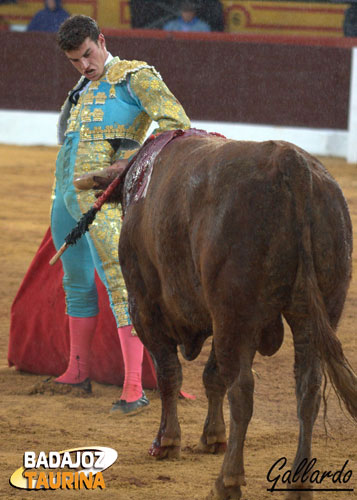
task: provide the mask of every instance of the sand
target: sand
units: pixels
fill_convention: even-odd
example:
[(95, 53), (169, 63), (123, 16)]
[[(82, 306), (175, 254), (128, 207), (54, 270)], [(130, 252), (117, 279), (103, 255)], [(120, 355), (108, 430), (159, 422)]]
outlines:
[[(0, 415), (1, 440), (0, 499), (86, 499), (161, 500), (204, 499), (209, 492), (221, 466), (223, 455), (206, 455), (199, 452), (198, 445), (206, 413), (206, 402), (201, 376), (209, 350), (209, 341), (198, 358), (190, 363), (183, 361), (184, 390), (196, 394), (196, 401), (179, 400), (179, 418), (182, 431), (182, 451), (180, 460), (158, 461), (148, 455), (148, 449), (158, 430), (160, 414), (160, 400), (157, 392), (148, 390), (151, 406), (139, 415), (119, 419), (109, 415), (110, 404), (120, 396), (120, 387), (93, 383), (93, 396), (85, 398), (69, 395), (27, 394), (32, 386), (45, 377), (17, 371), (6, 364), (11, 302), (49, 224), (50, 196), (57, 148), (37, 147), (16, 147), (1, 145), (0, 150), (0, 189), (2, 205), (1, 230), (0, 350), (0, 388), (1, 392)], [(258, 354), (255, 360), (255, 406), (245, 445), (245, 462), (247, 486), (243, 488), (243, 500), (277, 500), (285, 497), (283, 493), (266, 491), (272, 486), (267, 480), (267, 473), (275, 461), (284, 456), (291, 464), (297, 447), (298, 427), (294, 389), (292, 338), (287, 326), (283, 346), (272, 358), (264, 358)], [(47, 452), (94, 445), (111, 447), (118, 451), (118, 458), (112, 467), (103, 472), (106, 489), (78, 490), (30, 491), (13, 488), (9, 483), (9, 478), (22, 464), (24, 451)], [(332, 390), (328, 400), (328, 438), (325, 433), (322, 407), (316, 422), (313, 439), (313, 455), (317, 460), (316, 469), (337, 471), (348, 461), (345, 470), (352, 470), (352, 477), (346, 486), (354, 492), (327, 492), (315, 494), (316, 500), (349, 500), (357, 497), (357, 438), (356, 427), (341, 409)], [(355, 371), (357, 367), (356, 321), (357, 317), (357, 276), (352, 281), (338, 333), (347, 356)], [(339, 182), (347, 199), (354, 224), (357, 228), (357, 167), (339, 159), (324, 158), (323, 162)], [(225, 418), (229, 422), (229, 409), (225, 402)], [(331, 482), (324, 481), (324, 487), (331, 488)], [(356, 270), (356, 250), (353, 261)]]

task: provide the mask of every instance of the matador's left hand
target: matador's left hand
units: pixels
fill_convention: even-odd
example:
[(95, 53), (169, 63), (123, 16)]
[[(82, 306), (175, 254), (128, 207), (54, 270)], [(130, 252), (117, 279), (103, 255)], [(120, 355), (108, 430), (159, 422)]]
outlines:
[(73, 182), (74, 186), (79, 190), (87, 190), (91, 189), (102, 190), (107, 188), (112, 181), (123, 173), (128, 163), (128, 160), (118, 160), (110, 166), (102, 169), (90, 172), (81, 176), (75, 178)]

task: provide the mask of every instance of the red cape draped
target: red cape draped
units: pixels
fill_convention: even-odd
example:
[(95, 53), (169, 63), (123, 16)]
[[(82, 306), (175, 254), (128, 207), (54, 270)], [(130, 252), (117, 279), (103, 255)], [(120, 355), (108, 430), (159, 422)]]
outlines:
[[(8, 358), (9, 365), (30, 373), (52, 375), (58, 376), (66, 370), (69, 357), (69, 334), (68, 317), (65, 313), (65, 299), (62, 283), (63, 271), (60, 263), (50, 266), (49, 261), (56, 252), (52, 239), (49, 228), (25, 276), (12, 305)], [(124, 375), (123, 359), (114, 316), (110, 308), (109, 301), (105, 287), (96, 275), (100, 311), (97, 327), (93, 338), (91, 352), (92, 358), (91, 363), (90, 378), (96, 382), (119, 385), (123, 385)], [(157, 387), (155, 371), (150, 355), (145, 348), (144, 353), (142, 381), (144, 388), (152, 389)]]

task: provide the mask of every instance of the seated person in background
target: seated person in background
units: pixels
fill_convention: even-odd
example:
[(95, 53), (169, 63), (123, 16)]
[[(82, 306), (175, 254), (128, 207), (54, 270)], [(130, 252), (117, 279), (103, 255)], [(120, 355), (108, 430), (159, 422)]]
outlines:
[(344, 19), (343, 28), (344, 36), (347, 37), (357, 37), (357, 2), (355, 3), (351, 3), (349, 8), (345, 11), (345, 15)]
[(27, 31), (34, 31), (57, 32), (60, 25), (69, 17), (69, 13), (61, 7), (61, 0), (44, 0), (45, 8), (36, 13), (27, 28)]
[(181, 5), (180, 11), (182, 12), (180, 17), (167, 22), (163, 27), (164, 30), (169, 31), (186, 31), (207, 32), (211, 31), (210, 26), (204, 21), (196, 17), (196, 6), (194, 2), (188, 1), (184, 1)]

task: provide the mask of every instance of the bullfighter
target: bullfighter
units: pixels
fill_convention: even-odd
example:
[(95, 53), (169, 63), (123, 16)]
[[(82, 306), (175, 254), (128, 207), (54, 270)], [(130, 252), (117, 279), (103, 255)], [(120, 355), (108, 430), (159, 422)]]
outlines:
[[(129, 61), (114, 57), (107, 51), (105, 39), (97, 24), (92, 18), (82, 15), (75, 15), (66, 20), (61, 26), (57, 35), (58, 44), (72, 64), (82, 76), (66, 100), (61, 111), (58, 128), (59, 141), (62, 146), (58, 154), (56, 165), (56, 176), (51, 213), (51, 228), (53, 240), (57, 250), (62, 244), (65, 237), (84, 213), (92, 206), (96, 199), (93, 190), (81, 191), (74, 186), (73, 179), (89, 171), (117, 165), (144, 141), (153, 120), (159, 125), (154, 134), (173, 129), (186, 129), (190, 127), (190, 122), (182, 106), (170, 91), (155, 68), (145, 62), (133, 60)], [(141, 372), (143, 345), (133, 330), (128, 312), (127, 293), (118, 260), (118, 244), (121, 226), (120, 208), (110, 203), (103, 207), (88, 233), (76, 245), (71, 247), (61, 257), (64, 273), (63, 283), (70, 329), (70, 359), (66, 371), (53, 382), (63, 384), (70, 384), (90, 393), (89, 358), (91, 342), (96, 326), (98, 311), (97, 291), (95, 283), (95, 269), (106, 288), (112, 309), (116, 319), (125, 368), (125, 378), (121, 398), (113, 404), (111, 411), (117, 414), (132, 414), (145, 408), (149, 403), (142, 389)]]

